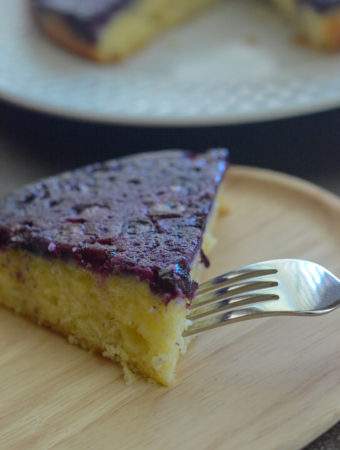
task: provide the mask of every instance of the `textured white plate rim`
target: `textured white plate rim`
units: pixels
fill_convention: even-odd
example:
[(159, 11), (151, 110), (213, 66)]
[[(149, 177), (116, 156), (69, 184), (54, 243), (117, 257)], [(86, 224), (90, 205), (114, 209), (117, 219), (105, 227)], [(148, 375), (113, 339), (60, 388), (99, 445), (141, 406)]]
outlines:
[(149, 116), (117, 115), (101, 113), (92, 114), (86, 111), (80, 111), (75, 108), (62, 108), (55, 106), (49, 105), (38, 100), (32, 101), (9, 93), (3, 89), (0, 82), (0, 98), (7, 102), (22, 108), (40, 113), (57, 116), (61, 118), (98, 123), (127, 126), (142, 126), (146, 127), (150, 126), (171, 127), (193, 127), (204, 126), (211, 127), (216, 126), (246, 124), (291, 118), (334, 110), (340, 107), (340, 103), (339, 99), (321, 102), (313, 105), (302, 105), (299, 107), (293, 107), (289, 109), (275, 108), (271, 112), (267, 111), (262, 113), (256, 112), (246, 114), (242, 113), (237, 114), (228, 117), (224, 114), (214, 116), (198, 117), (180, 117), (172, 115), (164, 115), (157, 117)]

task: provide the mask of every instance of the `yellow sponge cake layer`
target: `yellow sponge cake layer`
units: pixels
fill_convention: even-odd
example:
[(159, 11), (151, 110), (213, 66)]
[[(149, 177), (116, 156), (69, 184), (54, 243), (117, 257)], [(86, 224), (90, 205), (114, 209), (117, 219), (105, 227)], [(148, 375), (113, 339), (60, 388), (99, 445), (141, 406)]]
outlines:
[(96, 55), (98, 60), (103, 61), (122, 59), (146, 44), (156, 36), (168, 28), (188, 19), (194, 14), (217, 1), (217, 0), (145, 0), (139, 2), (135, 8), (123, 14), (118, 20), (113, 19), (112, 23), (107, 25), (100, 36)]
[(174, 372), (179, 355), (186, 350), (186, 343), (182, 337), (182, 333), (187, 325), (185, 300), (172, 301), (166, 306), (161, 297), (151, 293), (148, 285), (139, 281), (131, 276), (127, 277), (118, 275), (104, 277), (90, 272), (73, 263), (43, 258), (24, 251), (12, 250), (0, 253), (0, 303), (15, 311), (68, 336), (71, 343), (77, 343), (86, 349), (101, 353), (108, 358), (116, 359), (148, 377), (152, 378), (165, 385), (171, 384), (174, 379)]

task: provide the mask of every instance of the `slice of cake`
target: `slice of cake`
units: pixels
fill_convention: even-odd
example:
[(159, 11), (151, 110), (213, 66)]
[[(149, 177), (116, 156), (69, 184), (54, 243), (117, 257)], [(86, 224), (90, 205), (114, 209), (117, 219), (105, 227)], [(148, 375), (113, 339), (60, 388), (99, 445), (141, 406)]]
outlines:
[(175, 368), (180, 354), (185, 352), (188, 341), (181, 336), (188, 325), (186, 314), (198, 285), (197, 280), (201, 269), (207, 262), (206, 254), (213, 243), (211, 229), (218, 210), (218, 203), (215, 199), (227, 167), (227, 152), (223, 150), (212, 150), (196, 156), (190, 153), (176, 150), (141, 154), (88, 166), (31, 184), (0, 200), (0, 304), (68, 336), (71, 342), (120, 362), (129, 374), (129, 368), (166, 385), (173, 383)]
[(316, 48), (324, 49), (335, 50), (340, 48), (340, 0), (270, 0), (292, 20), (296, 23), (299, 36)]
[(122, 59), (143, 46), (164, 30), (188, 18), (205, 7), (218, 0), (30, 0), (35, 18), (41, 29), (51, 38), (63, 46), (84, 56), (99, 61), (112, 61)]

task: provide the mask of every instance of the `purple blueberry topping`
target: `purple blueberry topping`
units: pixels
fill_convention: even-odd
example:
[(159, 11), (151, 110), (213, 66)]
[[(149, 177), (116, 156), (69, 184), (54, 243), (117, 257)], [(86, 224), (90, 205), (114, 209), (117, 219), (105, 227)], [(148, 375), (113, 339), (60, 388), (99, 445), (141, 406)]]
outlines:
[[(226, 150), (211, 150), (196, 157), (187, 152), (175, 150), (136, 155), (92, 165), (46, 179), (42, 182), (28, 185), (0, 200), (0, 248), (18, 248), (49, 257), (75, 261), (80, 265), (103, 275), (116, 274), (133, 275), (148, 283), (153, 291), (163, 295), (165, 302), (179, 295), (192, 298), (198, 285), (190, 279), (189, 273), (200, 249), (208, 215), (211, 210), (214, 196), (226, 170), (228, 154)], [(207, 264), (206, 258), (202, 255), (202, 263)]]
[(51, 15), (55, 14), (71, 27), (74, 32), (90, 43), (95, 43), (102, 26), (104, 25), (118, 13), (123, 9), (129, 7), (138, 0), (31, 0), (32, 5), (37, 15)]

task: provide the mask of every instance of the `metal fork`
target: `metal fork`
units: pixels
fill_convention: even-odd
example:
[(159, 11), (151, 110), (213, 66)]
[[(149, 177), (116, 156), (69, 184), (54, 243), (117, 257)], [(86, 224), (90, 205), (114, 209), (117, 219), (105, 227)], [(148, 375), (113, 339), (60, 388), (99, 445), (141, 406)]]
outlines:
[(296, 259), (278, 259), (252, 264), (227, 273), (201, 284), (191, 306), (188, 318), (192, 323), (182, 335), (187, 336), (193, 335), (203, 331), (239, 321), (279, 315), (319, 315), (334, 311), (340, 304), (340, 279), (320, 265), (313, 262)]

